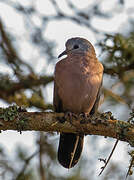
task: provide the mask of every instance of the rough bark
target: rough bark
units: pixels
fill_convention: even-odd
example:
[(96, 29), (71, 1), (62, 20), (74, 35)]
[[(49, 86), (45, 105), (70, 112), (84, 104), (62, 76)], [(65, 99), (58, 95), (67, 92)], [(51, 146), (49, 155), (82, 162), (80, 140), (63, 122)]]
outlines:
[(108, 112), (101, 114), (97, 114), (92, 116), (85, 117), (72, 114), (68, 114), (51, 112), (27, 112), (24, 110), (15, 106), (11, 106), (5, 109), (1, 108), (0, 111), (0, 130), (16, 130), (20, 132), (25, 131), (30, 131), (35, 130), (33, 131), (58, 132), (62, 132), (83, 133), (87, 135), (98, 135), (119, 139), (119, 140), (128, 142), (131, 146), (134, 146), (134, 125), (133, 123), (117, 120), (114, 118), (110, 112)]

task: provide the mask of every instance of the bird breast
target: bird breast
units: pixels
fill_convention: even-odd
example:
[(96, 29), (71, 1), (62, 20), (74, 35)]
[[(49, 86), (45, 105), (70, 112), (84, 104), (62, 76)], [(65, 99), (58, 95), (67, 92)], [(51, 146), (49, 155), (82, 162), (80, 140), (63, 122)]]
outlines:
[(58, 94), (61, 100), (62, 100), (63, 108), (64, 111), (70, 111), (75, 113), (79, 113), (83, 112), (87, 113), (90, 112), (94, 104), (100, 85), (102, 77), (102, 73), (98, 72), (98, 67), (96, 71), (96, 68), (97, 64), (93, 62), (89, 64), (89, 63), (78, 60), (77, 61), (73, 61), (61, 60), (61, 61), (57, 63), (56, 67), (55, 76), (56, 82), (58, 89)]

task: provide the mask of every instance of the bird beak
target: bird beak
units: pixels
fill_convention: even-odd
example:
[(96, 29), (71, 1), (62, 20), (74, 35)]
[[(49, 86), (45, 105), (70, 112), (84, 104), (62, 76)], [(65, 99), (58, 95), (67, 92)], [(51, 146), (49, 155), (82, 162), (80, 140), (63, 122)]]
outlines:
[(67, 55), (67, 51), (66, 50), (62, 52), (58, 57), (59, 58), (63, 56), (63, 55)]

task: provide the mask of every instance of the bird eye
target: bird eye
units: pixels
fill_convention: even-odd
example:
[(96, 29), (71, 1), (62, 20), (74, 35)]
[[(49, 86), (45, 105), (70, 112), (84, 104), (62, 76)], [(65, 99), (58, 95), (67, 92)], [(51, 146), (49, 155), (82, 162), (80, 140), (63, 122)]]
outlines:
[(74, 45), (74, 49), (78, 49), (80, 47), (78, 45)]

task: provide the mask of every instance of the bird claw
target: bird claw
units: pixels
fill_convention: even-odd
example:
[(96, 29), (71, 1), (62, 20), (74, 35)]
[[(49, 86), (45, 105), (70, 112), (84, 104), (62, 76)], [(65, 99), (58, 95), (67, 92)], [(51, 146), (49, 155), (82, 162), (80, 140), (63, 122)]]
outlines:
[(79, 114), (79, 117), (82, 118), (87, 119), (89, 115), (89, 114), (83, 112)]
[(76, 118), (78, 117), (77, 114), (70, 112), (66, 112), (65, 115), (65, 119), (69, 119), (67, 118), (72, 119), (73, 117)]

